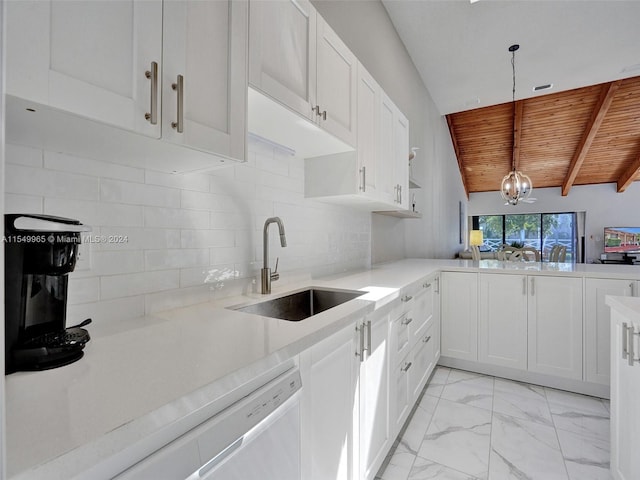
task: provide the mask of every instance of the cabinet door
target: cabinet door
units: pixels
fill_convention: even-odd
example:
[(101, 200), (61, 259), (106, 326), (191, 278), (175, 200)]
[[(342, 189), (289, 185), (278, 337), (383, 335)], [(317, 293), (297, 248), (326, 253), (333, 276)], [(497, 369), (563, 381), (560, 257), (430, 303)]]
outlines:
[(392, 438), (394, 438), (401, 430), (412, 408), (410, 401), (411, 393), (409, 381), (409, 370), (414, 366), (409, 354), (397, 365), (391, 369), (392, 373), (391, 375), (392, 389), (391, 401), (392, 407)]
[[(623, 343), (629, 346), (629, 330), (623, 335), (623, 327), (633, 325), (635, 333), (639, 331), (640, 323), (631, 321), (615, 310), (612, 313), (610, 349), (612, 353), (611, 402), (611, 474), (617, 480), (630, 480), (640, 478), (640, 458), (637, 453), (637, 446), (640, 439), (640, 410), (636, 407), (640, 396), (640, 364), (636, 360), (629, 365), (628, 354), (623, 356)], [(632, 337), (634, 356), (637, 360), (640, 347), (638, 335), (634, 333)]]
[(441, 276), (441, 354), (445, 356), (459, 359), (477, 361), (478, 353), (478, 274), (462, 272), (443, 272)]
[(313, 110), (316, 104), (316, 11), (308, 0), (288, 0), (286, 1), (253, 1), (250, 5), (249, 62), (249, 82), (255, 87), (301, 115), (316, 121), (317, 117)]
[(408, 120), (400, 110), (396, 109), (395, 122), (395, 130), (394, 134), (395, 138), (394, 161), (394, 177), (398, 190), (398, 203), (400, 208), (404, 210), (408, 210), (410, 201), (408, 160), (409, 152), (409, 124)]
[[(156, 62), (161, 73), (162, 35), (162, 0), (151, 0), (142, 2), (131, 0), (112, 1), (104, 0), (86, 1), (41, 0), (33, 1), (7, 2), (7, 93), (157, 138), (160, 134), (159, 113), (156, 109), (158, 122), (153, 126), (144, 116), (151, 111), (152, 81), (145, 76), (145, 71), (151, 71), (151, 62)], [(160, 106), (159, 89), (155, 99)]]
[[(246, 1), (226, 0), (210, 2), (180, 0), (164, 2), (162, 137), (172, 142), (240, 159), (245, 158), (247, 80), (247, 49), (248, 5)], [(182, 110), (182, 119), (178, 114), (180, 102)], [(177, 77), (181, 75), (182, 87)]]
[(479, 279), (480, 284), (479, 305), (479, 348), (478, 357), (479, 361), (496, 365), (526, 370), (527, 366), (527, 280), (525, 275), (480, 274)]
[(388, 347), (389, 319), (388, 315), (377, 319), (372, 319), (371, 323), (367, 323), (367, 327), (370, 331), (370, 349), (360, 367), (360, 473), (359, 478), (368, 480), (373, 479), (384, 460), (392, 442), (391, 431), (389, 401), (389, 351)]
[(360, 177), (359, 184), (359, 189), (365, 196), (376, 199), (378, 192), (377, 183), (381, 175), (379, 171), (380, 119), (381, 97), (379, 85), (360, 63), (358, 65), (357, 102), (357, 152)]
[(323, 128), (351, 146), (356, 146), (356, 101), (357, 79), (357, 59), (321, 16), (317, 15), (317, 104), (321, 114), (318, 118)]
[(605, 295), (626, 296), (632, 296), (634, 289), (635, 280), (597, 279), (586, 278), (585, 284), (585, 381), (609, 385), (610, 377), (610, 309), (605, 303)]
[(528, 369), (535, 372), (582, 380), (582, 278), (577, 278), (542, 276), (529, 276), (528, 315)]
[(397, 205), (397, 183), (394, 176), (395, 154), (395, 150), (396, 146), (394, 132), (396, 107), (386, 94), (382, 91), (381, 97), (380, 136), (380, 179), (378, 186), (381, 200), (391, 205)]
[(303, 392), (301, 403), (301, 432), (302, 478), (309, 480), (321, 478), (345, 480), (351, 479), (354, 470), (353, 445), (354, 412), (357, 412), (359, 359), (355, 354), (357, 348), (355, 330), (352, 325), (301, 353), (300, 357)]

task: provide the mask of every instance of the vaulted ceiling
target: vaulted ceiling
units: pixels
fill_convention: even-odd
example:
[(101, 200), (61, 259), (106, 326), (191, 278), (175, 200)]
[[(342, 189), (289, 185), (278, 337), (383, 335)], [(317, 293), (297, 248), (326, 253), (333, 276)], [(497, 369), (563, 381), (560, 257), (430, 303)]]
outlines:
[(517, 101), (514, 106), (512, 102), (446, 115), (466, 193), (500, 190), (501, 179), (510, 171), (513, 162), (518, 169), (530, 176), (534, 187), (562, 187), (562, 195), (567, 195), (573, 185), (616, 183), (618, 192), (624, 191), (632, 181), (640, 179), (640, 76)]

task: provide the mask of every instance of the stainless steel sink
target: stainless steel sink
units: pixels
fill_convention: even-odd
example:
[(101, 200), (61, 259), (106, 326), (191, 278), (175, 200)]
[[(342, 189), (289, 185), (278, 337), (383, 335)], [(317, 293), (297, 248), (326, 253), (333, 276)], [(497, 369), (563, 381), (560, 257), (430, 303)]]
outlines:
[(268, 317), (291, 321), (300, 321), (353, 299), (368, 293), (364, 291), (312, 288), (311, 288), (284, 296), (245, 306), (237, 307), (230, 307), (230, 309)]

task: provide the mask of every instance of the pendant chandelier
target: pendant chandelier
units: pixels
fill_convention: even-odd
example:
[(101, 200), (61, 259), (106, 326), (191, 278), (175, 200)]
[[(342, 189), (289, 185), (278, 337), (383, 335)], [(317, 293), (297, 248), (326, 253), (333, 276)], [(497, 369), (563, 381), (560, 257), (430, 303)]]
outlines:
[(512, 205), (516, 205), (521, 201), (527, 201), (531, 194), (532, 188), (532, 183), (529, 177), (516, 169), (516, 160), (515, 156), (516, 148), (516, 114), (515, 91), (515, 52), (519, 49), (519, 45), (515, 44), (508, 48), (512, 54), (511, 65), (512, 63), (513, 85), (512, 95), (513, 111), (513, 137), (512, 160), (511, 170), (507, 175), (503, 177), (501, 185), (501, 195), (507, 204)]

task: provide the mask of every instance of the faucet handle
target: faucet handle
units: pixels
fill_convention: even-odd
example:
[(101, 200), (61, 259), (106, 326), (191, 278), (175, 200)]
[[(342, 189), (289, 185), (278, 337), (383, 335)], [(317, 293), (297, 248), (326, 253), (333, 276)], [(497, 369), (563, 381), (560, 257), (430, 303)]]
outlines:
[(275, 281), (279, 279), (279, 273), (277, 272), (279, 260), (279, 257), (276, 257), (276, 260), (274, 272), (270, 274), (272, 282), (273, 281)]

